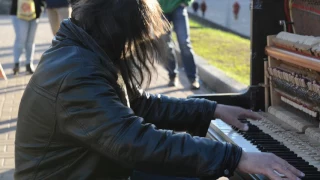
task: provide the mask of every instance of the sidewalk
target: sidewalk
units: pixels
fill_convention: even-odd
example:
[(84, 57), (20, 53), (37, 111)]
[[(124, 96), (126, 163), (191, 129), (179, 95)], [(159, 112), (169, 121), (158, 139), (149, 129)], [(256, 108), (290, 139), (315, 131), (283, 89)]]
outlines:
[[(22, 55), (21, 72), (19, 76), (13, 76), (12, 73), (13, 60), (12, 49), (15, 37), (14, 30), (11, 23), (11, 18), (8, 16), (0, 16), (0, 61), (7, 75), (8, 79), (7, 81), (0, 79), (0, 180), (8, 180), (13, 179), (14, 157), (14, 144), (17, 116), (20, 100), (25, 88), (31, 76), (24, 75), (24, 54)], [(148, 90), (151, 93), (159, 93), (171, 96), (183, 98), (187, 97), (188, 95), (209, 93), (211, 92), (203, 87), (197, 91), (190, 91), (186, 76), (182, 72), (179, 79), (181, 83), (176, 87), (168, 87), (166, 86), (168, 82), (167, 73), (162, 67), (158, 66), (158, 76), (154, 76), (152, 83)], [(41, 18), (38, 28), (35, 43), (36, 43), (35, 62), (38, 63), (42, 53), (49, 47), (52, 37), (51, 29), (50, 29), (48, 21), (46, 18)]]

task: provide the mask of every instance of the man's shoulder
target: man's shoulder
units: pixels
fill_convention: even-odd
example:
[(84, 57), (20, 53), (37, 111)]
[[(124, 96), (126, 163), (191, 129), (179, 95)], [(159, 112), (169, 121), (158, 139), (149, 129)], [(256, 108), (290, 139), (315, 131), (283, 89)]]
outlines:
[(88, 63), (93, 65), (94, 64), (99, 64), (100, 61), (98, 55), (88, 49), (84, 48), (80, 46), (72, 45), (68, 46), (59, 46), (55, 47), (55, 46), (50, 48), (43, 54), (42, 59), (48, 61), (52, 60), (58, 62), (62, 64), (71, 63), (83, 64)]
[(95, 66), (99, 67), (100, 63), (99, 58), (92, 52), (83, 48), (76, 46), (66, 46), (58, 48), (51, 48), (44, 53), (32, 78), (33, 83), (40, 87), (44, 90), (48, 91), (52, 94), (56, 94), (61, 84), (66, 76), (72, 72), (83, 68), (84, 67)]

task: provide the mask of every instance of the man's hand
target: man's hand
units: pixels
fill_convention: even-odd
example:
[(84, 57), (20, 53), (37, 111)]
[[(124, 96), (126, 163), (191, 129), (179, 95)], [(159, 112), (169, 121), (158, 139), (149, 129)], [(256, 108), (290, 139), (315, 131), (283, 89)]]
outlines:
[(246, 173), (255, 174), (262, 174), (266, 176), (272, 180), (282, 180), (284, 176), (286, 178), (284, 179), (293, 180), (300, 180), (299, 176), (300, 177), (302, 177), (305, 175), (303, 173), (282, 159), (273, 154), (269, 153), (251, 153), (243, 152), (239, 163), (237, 168), (241, 171)]
[(251, 111), (252, 110), (247, 110), (239, 107), (223, 105), (222, 104), (218, 104), (215, 111), (214, 117), (222, 120), (227, 123), (227, 124), (232, 125), (240, 129), (240, 130), (247, 131), (248, 129), (248, 128), (247, 124), (242, 123), (238, 120), (240, 119), (244, 119), (249, 118), (249, 119), (258, 120), (262, 118), (261, 116), (256, 113)]

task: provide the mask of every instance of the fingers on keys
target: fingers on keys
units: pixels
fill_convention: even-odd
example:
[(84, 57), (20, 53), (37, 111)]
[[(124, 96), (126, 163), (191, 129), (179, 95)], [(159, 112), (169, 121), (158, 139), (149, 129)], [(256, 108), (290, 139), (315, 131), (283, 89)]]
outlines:
[(248, 131), (249, 129), (249, 128), (248, 124), (244, 123), (240, 122), (242, 121), (237, 120), (233, 121), (236, 123), (232, 124), (237, 127), (239, 129), (243, 131)]
[(245, 117), (253, 120), (258, 120), (262, 119), (262, 116), (255, 112), (250, 110), (245, 110), (243, 114), (244, 114)]
[(278, 157), (274, 156), (275, 157), (274, 162), (270, 170), (268, 170), (267, 175), (273, 180), (273, 179), (278, 180), (282, 179), (295, 180), (300, 180), (299, 176), (300, 177), (304, 177), (304, 173), (303, 173), (282, 159)]

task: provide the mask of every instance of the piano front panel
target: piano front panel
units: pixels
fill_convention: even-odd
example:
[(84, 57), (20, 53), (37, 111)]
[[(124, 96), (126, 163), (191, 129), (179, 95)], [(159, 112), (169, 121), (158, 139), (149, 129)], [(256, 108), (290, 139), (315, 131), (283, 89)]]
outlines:
[[(268, 43), (266, 50), (268, 57), (268, 65), (267, 70), (265, 73), (269, 80), (270, 87), (267, 87), (270, 93), (271, 102), (271, 106), (278, 106), (293, 112), (299, 112), (298, 115), (302, 112), (306, 115), (302, 118), (302, 121), (307, 121), (314, 125), (314, 127), (319, 127), (320, 97), (320, 59), (317, 57), (312, 57), (302, 53), (300, 49), (310, 50), (313, 46), (317, 46), (320, 41), (320, 39), (315, 40), (311, 37), (308, 36), (309, 39), (303, 40), (304, 36), (295, 35), (286, 33), (286, 36), (268, 36)], [(307, 41), (304, 44), (299, 42)], [(282, 44), (282, 45), (276, 44), (275, 42)], [(284, 47), (293, 47), (290, 49)], [(306, 48), (307, 44), (309, 44), (308, 48)], [(288, 109), (288, 106), (293, 107)], [(270, 94), (266, 94), (267, 97)], [(293, 38), (299, 36), (295, 39)], [(278, 34), (284, 33), (282, 32)]]

